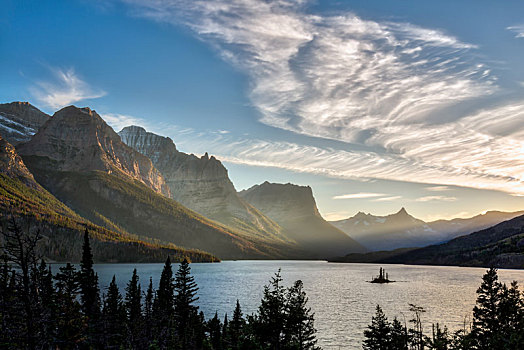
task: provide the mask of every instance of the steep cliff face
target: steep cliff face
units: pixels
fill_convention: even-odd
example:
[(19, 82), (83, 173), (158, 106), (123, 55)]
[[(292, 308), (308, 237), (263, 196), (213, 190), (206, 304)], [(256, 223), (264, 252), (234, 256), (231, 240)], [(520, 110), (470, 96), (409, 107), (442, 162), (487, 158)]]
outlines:
[(129, 126), (118, 132), (124, 143), (151, 159), (154, 165), (163, 175), (171, 191), (171, 197), (189, 208), (207, 217), (249, 234), (254, 235), (262, 239), (281, 241), (286, 240), (277, 224), (265, 216), (252, 206), (239, 197), (228, 175), (227, 169), (213, 156), (209, 157), (207, 153), (201, 157), (180, 152), (170, 138), (157, 135), (137, 126)]
[(35, 231), (39, 230), (43, 238), (37, 247), (38, 254), (53, 261), (79, 261), (81, 253), (82, 236), (86, 227), (89, 231), (96, 261), (101, 262), (162, 262), (168, 254), (177, 260), (189, 255), (193, 261), (212, 261), (214, 257), (206, 253), (179, 248), (163, 246), (144, 242), (132, 237), (126, 232), (115, 232), (99, 226), (81, 217), (37, 183), (12, 145), (0, 137), (0, 220), (15, 220), (25, 230)]
[(323, 258), (335, 256), (341, 252), (364, 252), (365, 248), (346, 234), (323, 219), (319, 213), (310, 187), (290, 184), (277, 184), (265, 182), (260, 185), (256, 185), (239, 193), (240, 196), (283, 227), (287, 236), (297, 242), (300, 246), (309, 251), (316, 257)]
[(153, 165), (150, 159), (124, 144), (116, 133), (93, 111), (87, 108), (66, 107), (57, 113), (41, 127), (31, 140), (19, 147), (24, 162), (39, 184), (83, 218), (123, 236), (132, 234), (144, 239), (151, 239), (185, 248), (195, 248), (210, 252), (222, 258), (281, 258), (287, 256), (288, 245), (265, 241), (235, 231), (197, 214), (169, 197), (170, 192), (161, 174)]
[(50, 162), (49, 166), (54, 170), (79, 172), (90, 171), (101, 171), (111, 174), (128, 176), (143, 183), (158, 193), (169, 196), (170, 192), (163, 177), (148, 158), (122, 143), (120, 137), (103, 120), (96, 112), (88, 108), (79, 108), (71, 106), (62, 109), (54, 114), (29, 141), (19, 147), (19, 153), (23, 156), (31, 156), (46, 157)]
[(35, 181), (33, 176), (27, 168), (24, 163), (21, 157), (17, 153), (14, 147), (8, 142), (0, 136), (0, 173), (1, 173), (13, 179), (18, 179), (26, 185), (34, 188), (39, 187)]
[(27, 102), (11, 102), (13, 103), (0, 104), (0, 136), (15, 146), (20, 143), (27, 142), (49, 118), (49, 116)]

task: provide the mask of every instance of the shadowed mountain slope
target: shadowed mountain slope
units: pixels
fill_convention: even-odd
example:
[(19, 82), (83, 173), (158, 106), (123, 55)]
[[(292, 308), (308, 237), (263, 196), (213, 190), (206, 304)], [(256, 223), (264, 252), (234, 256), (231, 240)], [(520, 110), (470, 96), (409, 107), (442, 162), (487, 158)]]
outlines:
[(289, 242), (282, 232), (281, 227), (239, 196), (228, 176), (227, 169), (213, 156), (209, 157), (207, 153), (201, 157), (180, 152), (170, 138), (157, 135), (137, 126), (129, 126), (118, 132), (124, 143), (151, 159), (155, 167), (162, 173), (171, 192), (171, 197), (187, 207), (211, 219), (224, 224), (236, 230), (260, 239), (282, 243)]
[(256, 185), (239, 193), (241, 197), (258, 209), (263, 213), (283, 227), (287, 236), (295, 241), (303, 248), (311, 252), (314, 256), (324, 258), (336, 255), (342, 252), (364, 252), (365, 248), (340, 230), (333, 226), (323, 219), (319, 213), (310, 187), (290, 184), (277, 184), (266, 182), (260, 185)]
[(98, 262), (162, 262), (168, 254), (176, 260), (187, 256), (194, 261), (212, 261), (217, 259), (207, 253), (182, 249), (176, 247), (143, 242), (128, 234), (115, 232), (96, 225), (81, 217), (75, 213), (38, 184), (12, 145), (0, 137), (0, 222), (6, 228), (13, 218), (22, 228), (24, 232), (40, 230), (43, 238), (38, 247), (39, 252), (47, 259), (54, 261), (80, 261), (82, 236), (86, 227), (89, 231), (92, 241), (92, 247)]
[(269, 258), (286, 256), (289, 246), (245, 236), (198, 214), (186, 208), (179, 203), (162, 195), (170, 193), (164, 179), (148, 158), (124, 144), (119, 137), (96, 113), (87, 108), (78, 108), (71, 106), (58, 111), (38, 132), (28, 143), (21, 145), (20, 153), (35, 179), (54, 195), (81, 216), (97, 224), (118, 232), (128, 232), (143, 238), (155, 239), (187, 248), (196, 248), (211, 252), (222, 258)]

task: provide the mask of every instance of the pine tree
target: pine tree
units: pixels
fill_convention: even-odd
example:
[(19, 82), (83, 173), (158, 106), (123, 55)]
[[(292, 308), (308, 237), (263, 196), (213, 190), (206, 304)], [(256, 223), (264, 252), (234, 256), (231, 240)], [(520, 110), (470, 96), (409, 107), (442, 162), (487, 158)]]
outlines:
[(24, 328), (25, 320), (20, 316), (23, 316), (23, 310), (21, 310), (21, 304), (18, 297), (18, 288), (15, 276), (16, 276), (15, 272), (8, 263), (8, 259), (4, 258), (4, 263), (1, 270), (0, 279), (0, 324), (1, 328), (0, 337), (0, 348), (9, 349), (23, 348), (24, 345), (21, 338), (20, 330)]
[(222, 328), (222, 347), (225, 349), (229, 349), (230, 347), (231, 340), (230, 339), (229, 328), (229, 324), (227, 312), (224, 317), (224, 320)]
[(513, 281), (509, 289), (505, 284), (502, 288), (501, 297), (499, 305), (500, 334), (499, 338), (505, 349), (524, 349), (524, 301), (519, 290), (517, 282)]
[(169, 256), (165, 263), (162, 271), (158, 289), (153, 304), (153, 337), (160, 348), (166, 348), (173, 344), (174, 329), (173, 325), (174, 315), (174, 281), (171, 262)]
[(98, 342), (100, 338), (100, 316), (101, 310), (100, 293), (98, 285), (98, 278), (93, 268), (93, 257), (90, 245), (88, 229), (86, 228), (84, 233), (82, 251), (82, 256), (80, 264), (79, 280), (80, 290), (80, 294), (82, 305), (82, 310), (87, 319), (88, 327), (88, 333), (87, 340), (88, 344), (99, 345)]
[(240, 349), (242, 340), (242, 334), (245, 323), (242, 313), (239, 301), (237, 300), (235, 310), (234, 310), (232, 319), (229, 325), (230, 347), (234, 350)]
[(400, 321), (395, 317), (391, 325), (391, 349), (402, 350), (408, 350), (408, 338), (407, 331), (406, 327), (402, 325)]
[(198, 329), (203, 329), (198, 316), (198, 308), (193, 304), (199, 299), (196, 295), (198, 288), (192, 275), (191, 277), (189, 262), (185, 258), (180, 264), (178, 271), (176, 272), (175, 287), (175, 323), (178, 336), (183, 349), (190, 349), (195, 348), (198, 340), (202, 338), (202, 334), (196, 334)]
[(316, 346), (317, 341), (316, 336), (316, 330), (314, 327), (314, 315), (307, 306), (308, 299), (303, 289), (303, 282), (299, 279), (292, 287), (288, 289), (286, 304), (286, 317), (284, 327), (284, 339), (287, 349), (308, 350), (320, 349)]
[(57, 335), (56, 344), (59, 349), (72, 349), (78, 347), (78, 344), (84, 341), (85, 327), (85, 319), (81, 312), (81, 306), (77, 298), (80, 289), (78, 279), (78, 274), (73, 265), (67, 262), (66, 266), (60, 268), (58, 273), (54, 277), (56, 281), (57, 291)]
[(372, 322), (368, 329), (364, 331), (365, 339), (363, 343), (363, 348), (367, 350), (387, 350), (391, 349), (391, 326), (388, 321), (383, 311), (379, 305), (377, 305), (375, 314), (372, 318)]
[(106, 297), (104, 301), (103, 313), (103, 317), (105, 349), (118, 349), (123, 345), (125, 334), (125, 310), (123, 304), (122, 296), (119, 291), (116, 281), (116, 277), (114, 275), (108, 288)]
[(150, 277), (149, 285), (145, 297), (143, 311), (143, 327), (144, 327), (143, 331), (144, 337), (146, 341), (151, 341), (153, 337), (152, 334), (152, 326), (154, 321), (153, 314), (153, 305), (154, 297), (155, 293), (153, 287), (152, 278)]
[(142, 335), (142, 327), (143, 323), (142, 321), (141, 298), (141, 288), (138, 282), (139, 278), (138, 277), (136, 267), (133, 271), (132, 277), (126, 288), (125, 305), (127, 320), (127, 339), (130, 349), (139, 349), (143, 348)]
[(483, 281), (477, 292), (477, 300), (476, 305), (473, 310), (474, 317), (473, 322), (472, 336), (478, 349), (493, 349), (500, 345), (499, 338), (501, 321), (499, 311), (499, 305), (501, 301), (502, 291), (502, 286), (498, 279), (497, 270), (491, 267), (483, 277)]
[(217, 350), (222, 350), (222, 333), (221, 331), (222, 325), (218, 317), (218, 313), (216, 312), (213, 318), (207, 322), (207, 331), (209, 335), (209, 339), (212, 349)]
[(256, 319), (256, 324), (255, 329), (257, 340), (262, 346), (270, 349), (281, 350), (282, 336), (285, 319), (285, 290), (282, 284), (282, 278), (279, 270), (272, 278), (269, 284), (264, 287), (263, 297), (261, 301), (261, 304), (258, 309), (258, 316)]
[(56, 299), (55, 291), (53, 283), (53, 276), (50, 267), (48, 268), (44, 260), (42, 259), (38, 269), (33, 271), (33, 281), (36, 285), (38, 305), (38, 310), (37, 327), (36, 335), (38, 348), (52, 348), (56, 334), (56, 312), (57, 306), (55, 301)]

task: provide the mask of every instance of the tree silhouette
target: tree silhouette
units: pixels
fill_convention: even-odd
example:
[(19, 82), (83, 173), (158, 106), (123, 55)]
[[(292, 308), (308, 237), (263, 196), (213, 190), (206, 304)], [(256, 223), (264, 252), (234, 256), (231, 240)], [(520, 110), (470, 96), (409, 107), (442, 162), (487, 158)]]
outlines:
[(502, 285), (498, 280), (497, 269), (491, 268), (483, 277), (482, 283), (477, 292), (477, 301), (473, 311), (474, 316), (473, 323), (472, 335), (476, 342), (476, 346), (480, 349), (492, 349), (496, 348), (498, 342), (497, 340), (500, 330), (501, 321), (499, 316), (499, 305), (501, 301)]
[(153, 304), (153, 335), (155, 340), (159, 347), (164, 348), (174, 344), (174, 329), (173, 325), (174, 311), (174, 281), (171, 262), (169, 256), (165, 263), (162, 271), (158, 289)]
[(198, 347), (198, 338), (200, 337), (197, 333), (203, 329), (198, 312), (198, 308), (193, 304), (199, 299), (196, 295), (198, 288), (192, 275), (191, 277), (189, 262), (185, 258), (180, 264), (178, 271), (177, 270), (174, 287), (175, 293), (175, 321), (177, 334), (183, 349), (189, 349)]
[(319, 348), (316, 345), (317, 341), (315, 336), (316, 330), (314, 327), (314, 315), (311, 310), (307, 305), (308, 299), (304, 290), (303, 289), (303, 283), (301, 280), (297, 280), (292, 287), (288, 289), (286, 304), (286, 317), (284, 327), (284, 340), (287, 348), (291, 349), (308, 350), (314, 350)]
[(103, 319), (105, 339), (105, 349), (119, 349), (125, 338), (126, 333), (125, 328), (126, 320), (125, 315), (125, 311), (121, 294), (116, 283), (116, 278), (114, 275), (108, 288), (106, 297), (104, 301), (103, 314)]
[(98, 278), (93, 268), (93, 257), (90, 245), (89, 234), (86, 227), (84, 234), (84, 239), (82, 249), (82, 256), (80, 264), (79, 278), (80, 296), (82, 305), (82, 309), (87, 320), (88, 330), (87, 341), (91, 344), (96, 344), (100, 338), (100, 314), (101, 310), (100, 293), (98, 285)]
[(124, 304), (127, 318), (126, 322), (127, 328), (127, 339), (129, 348), (134, 349), (140, 349), (144, 347), (144, 343), (142, 338), (143, 323), (141, 301), (142, 295), (136, 268), (133, 271), (132, 277), (126, 287), (125, 303)]
[(264, 287), (263, 297), (260, 305), (258, 309), (258, 315), (255, 320), (256, 323), (255, 330), (258, 342), (263, 346), (269, 349), (281, 350), (282, 335), (285, 319), (285, 290), (282, 284), (282, 278), (279, 270), (271, 279), (269, 284)]
[(391, 349), (391, 327), (383, 311), (379, 305), (377, 305), (375, 314), (372, 318), (372, 322), (368, 329), (364, 331), (365, 339), (363, 343), (363, 348), (367, 350), (387, 350)]

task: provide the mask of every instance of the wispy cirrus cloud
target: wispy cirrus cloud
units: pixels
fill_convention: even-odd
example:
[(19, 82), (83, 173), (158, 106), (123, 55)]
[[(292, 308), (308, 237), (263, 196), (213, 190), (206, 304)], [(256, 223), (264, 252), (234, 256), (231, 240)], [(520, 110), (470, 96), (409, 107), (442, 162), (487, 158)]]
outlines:
[(421, 202), (437, 201), (441, 201), (450, 202), (455, 201), (458, 199), (456, 197), (444, 196), (425, 196), (423, 197), (418, 198), (414, 201)]
[(121, 0), (131, 6), (132, 14), (156, 21), (187, 26), (202, 40), (215, 47), (224, 59), (245, 72), (251, 81), (249, 96), (254, 106), (260, 113), (262, 123), (301, 134), (346, 142), (349, 147), (338, 149), (293, 143), (238, 139), (232, 145), (218, 145), (213, 149), (226, 160), (251, 165), (271, 166), (341, 177), (374, 177), (396, 180), (487, 188), (524, 193), (524, 122), (524, 102), (517, 101), (466, 113), (460, 108), (454, 108), (498, 92), (497, 78), (475, 53), (476, 46), (439, 29), (425, 28), (408, 23), (366, 19), (350, 12), (328, 15), (309, 13), (307, 1), (216, 0), (212, 1), (154, 0)]
[(512, 26), (510, 26), (506, 28), (506, 29), (515, 33), (515, 38), (524, 38), (524, 24), (520, 25)]
[(350, 194), (338, 195), (331, 198), (335, 199), (356, 199), (371, 198), (384, 196), (386, 194), (378, 193), (369, 193), (362, 192), (358, 193), (354, 193)]
[(450, 189), (450, 187), (448, 186), (433, 186), (429, 187), (424, 188), (428, 191), (434, 192), (438, 192), (449, 191)]
[(38, 101), (51, 108), (56, 109), (87, 99), (93, 99), (105, 96), (106, 92), (92, 87), (77, 74), (73, 68), (66, 69), (56, 68), (50, 68), (54, 79), (47, 81), (38, 81), (31, 89), (31, 91)]
[(380, 202), (395, 201), (403, 198), (401, 197), (403, 196), (389, 196), (391, 197), (386, 197), (378, 198), (371, 200), (374, 202)]
[(147, 130), (150, 126), (146, 119), (136, 117), (128, 115), (119, 114), (113, 113), (102, 113), (101, 116), (106, 122), (109, 125), (117, 132), (121, 131), (125, 127), (133, 125), (140, 126), (145, 127)]

